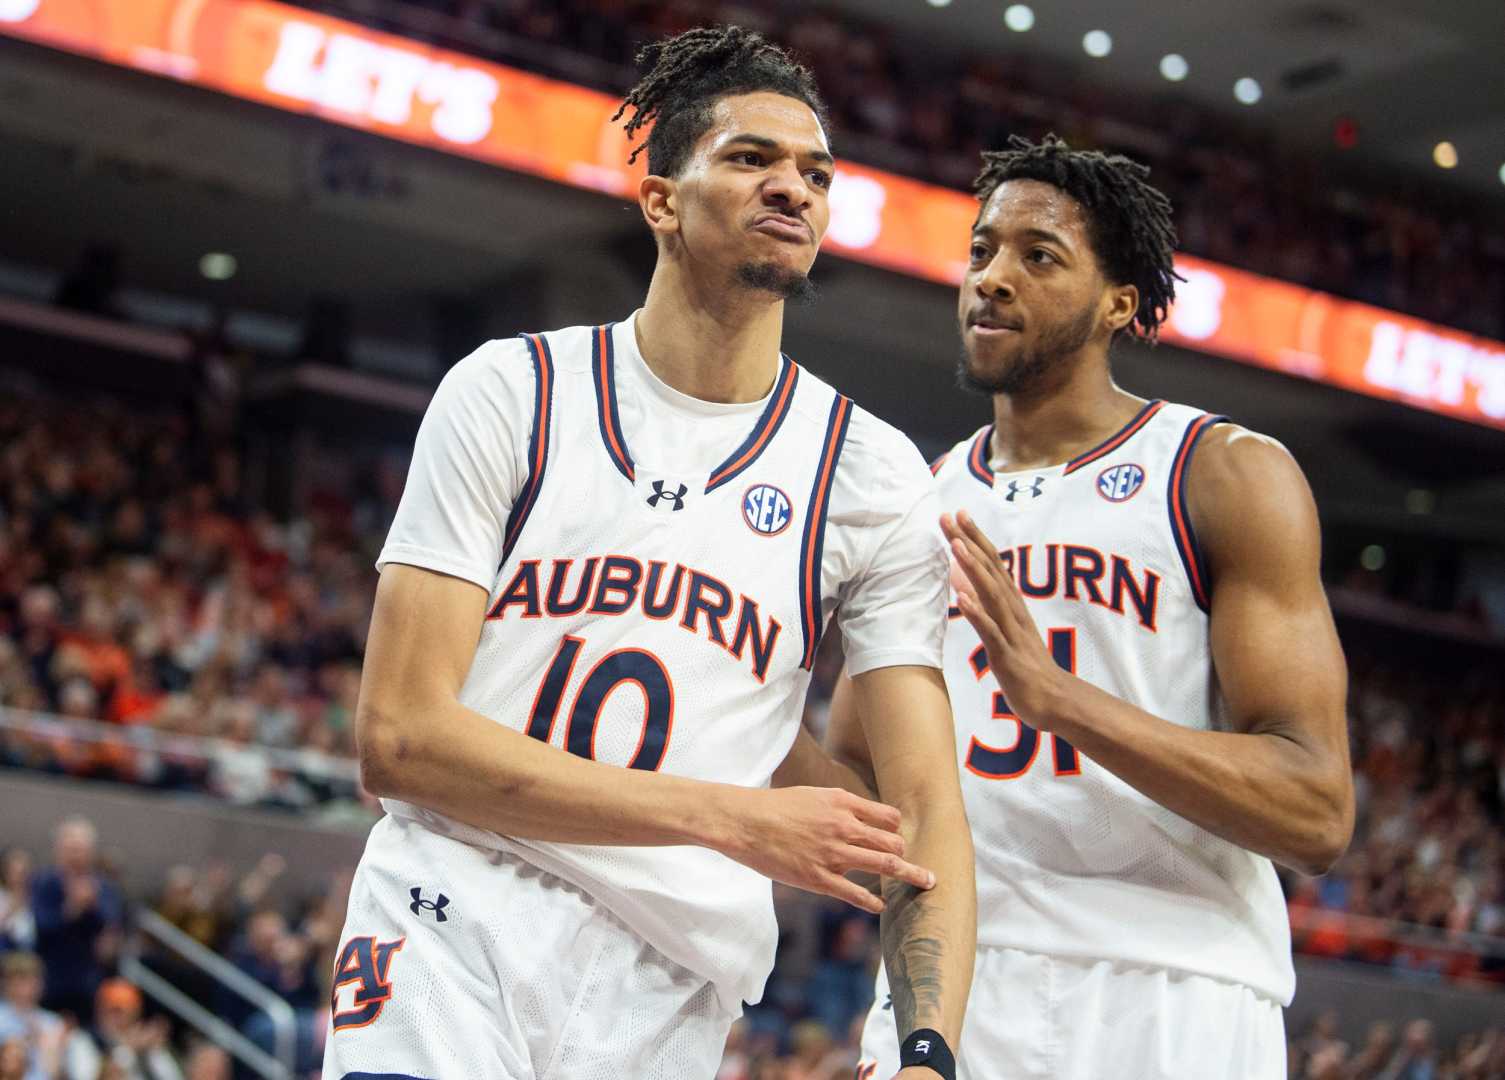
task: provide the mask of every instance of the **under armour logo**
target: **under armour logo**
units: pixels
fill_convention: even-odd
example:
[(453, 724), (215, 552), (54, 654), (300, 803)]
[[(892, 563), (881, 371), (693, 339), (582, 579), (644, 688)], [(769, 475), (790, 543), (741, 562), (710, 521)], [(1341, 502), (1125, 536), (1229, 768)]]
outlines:
[(1013, 502), (1016, 496), (1026, 491), (1033, 497), (1039, 497), (1042, 493), (1043, 484), (1045, 477), (1036, 475), (1029, 486), (1021, 485), (1018, 480), (1009, 480), (1008, 491), (1005, 497), (1007, 501)]
[(664, 481), (656, 480), (652, 482), (654, 493), (647, 498), (647, 504), (657, 509), (660, 501), (666, 499), (674, 501), (670, 511), (678, 511), (684, 509), (684, 497), (688, 491), (687, 485), (680, 484), (677, 491), (665, 491), (664, 486)]
[(927, 1039), (916, 1040), (915, 1047), (915, 1052), (921, 1054), (929, 1054), (931, 1049), (931, 1041)]
[(410, 894), (412, 901), (409, 908), (415, 915), (419, 915), (425, 910), (433, 911), (437, 922), (447, 922), (447, 916), (444, 911), (450, 901), (442, 892), (437, 895), (437, 901), (423, 900), (420, 887), (411, 887)]

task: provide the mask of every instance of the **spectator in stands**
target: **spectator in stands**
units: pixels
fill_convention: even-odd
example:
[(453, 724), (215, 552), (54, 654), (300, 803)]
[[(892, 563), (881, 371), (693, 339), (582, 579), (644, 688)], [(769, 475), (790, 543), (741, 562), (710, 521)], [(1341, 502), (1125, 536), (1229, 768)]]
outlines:
[(1400, 1045), (1390, 1061), (1378, 1076), (1376, 1080), (1438, 1080), (1438, 1054), (1434, 1044), (1433, 1025), (1429, 1020), (1417, 1019), (1406, 1024)]
[(169, 1026), (164, 1016), (143, 1019), (141, 993), (132, 983), (118, 977), (105, 980), (99, 987), (94, 1011), (95, 1022), (92, 1028), (74, 1032), (68, 1040), (65, 1055), (65, 1080), (97, 1080), (108, 1062), (119, 1068), (120, 1080), (183, 1080), (183, 1074), (169, 1047)]
[(286, 920), (280, 912), (272, 909), (263, 909), (252, 914), (247, 922), (242, 940), (232, 949), (231, 959), (237, 968), (267, 988), (275, 988), (281, 979), (282, 945), (288, 934)]
[(858, 914), (841, 918), (832, 934), (828, 954), (819, 963), (810, 980), (806, 995), (813, 1018), (828, 1032), (846, 1032), (854, 1017), (866, 1012), (872, 1002), (875, 941), (871, 920)]
[(40, 1007), (44, 976), (40, 958), (30, 952), (11, 952), (0, 957), (0, 1041), (21, 1039), (27, 1052), (26, 1080), (51, 1080), (58, 1075), (68, 1029), (60, 1016)]
[(123, 900), (115, 885), (100, 873), (97, 866), (97, 832), (87, 819), (75, 817), (64, 820), (56, 828), (54, 846), (55, 865), (40, 871), (33, 884), (32, 902), (37, 928), (37, 950), (45, 964), (48, 982), (45, 1003), (57, 1011), (71, 1013), (83, 1023), (91, 1019), (95, 992), (113, 964), (112, 947), (117, 943), (124, 916)]
[(1347, 1066), (1353, 1077), (1368, 1077), (1377, 1075), (1382, 1067), (1391, 1060), (1395, 1050), (1395, 1033), (1393, 1024), (1383, 1021), (1376, 1021), (1369, 1026), (1363, 1046)]
[(187, 1057), (184, 1073), (185, 1080), (232, 1080), (232, 1064), (229, 1054), (222, 1048), (210, 1043), (200, 1043), (191, 1050)]
[(11, 847), (0, 856), (0, 953), (10, 950), (33, 950), (37, 939), (36, 923), (31, 903), (32, 858), (29, 852), (19, 847)]
[(28, 1049), (23, 1039), (19, 1037), (6, 1038), (0, 1035), (0, 1080), (30, 1080), (28, 1073), (29, 1064)]

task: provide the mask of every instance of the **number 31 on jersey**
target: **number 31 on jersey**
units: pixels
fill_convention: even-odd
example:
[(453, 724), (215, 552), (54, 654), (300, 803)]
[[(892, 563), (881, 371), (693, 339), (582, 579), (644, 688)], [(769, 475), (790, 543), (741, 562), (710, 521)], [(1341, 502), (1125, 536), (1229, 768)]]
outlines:
[[(993, 694), (992, 718), (1017, 723), (1018, 734), (1013, 746), (996, 749), (973, 735), (964, 763), (968, 770), (986, 779), (1007, 780), (1021, 777), (1031, 768), (1039, 749), (1041, 732), (1024, 722), (1010, 710), (1002, 691)], [(1075, 674), (1076, 637), (1074, 628), (1053, 628), (1048, 633), (1049, 647), (1056, 664), (1068, 672)], [(1078, 751), (1065, 739), (1051, 733), (1055, 776), (1080, 775)], [(971, 668), (978, 680), (991, 673), (985, 649), (980, 644), (969, 656)]]

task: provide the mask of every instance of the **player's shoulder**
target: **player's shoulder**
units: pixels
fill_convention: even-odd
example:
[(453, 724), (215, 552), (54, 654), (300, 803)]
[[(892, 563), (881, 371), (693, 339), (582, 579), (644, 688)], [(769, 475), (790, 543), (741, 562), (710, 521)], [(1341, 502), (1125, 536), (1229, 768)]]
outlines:
[(1186, 470), (1184, 501), (1197, 535), (1215, 559), (1227, 551), (1252, 550), (1262, 553), (1308, 534), (1315, 528), (1316, 510), (1305, 474), (1291, 452), (1278, 440), (1234, 422), (1215, 417), (1219, 421), (1188, 429), (1188, 443), (1195, 451)]
[[(847, 477), (869, 485), (904, 487), (916, 485), (929, 486), (930, 474), (923, 456), (910, 438), (903, 431), (873, 414), (806, 370), (800, 378), (809, 377), (821, 392), (804, 394), (807, 418), (819, 414), (824, 425), (844, 418), (845, 436), (841, 454), (841, 472)], [(836, 402), (844, 397), (846, 402), (843, 409), (834, 408)]]
[(1302, 477), (1300, 466), (1289, 450), (1277, 439), (1222, 417), (1208, 415), (1204, 430), (1195, 433), (1198, 445), (1190, 466), (1190, 481), (1194, 486), (1212, 484), (1246, 490), (1259, 486), (1280, 485)]
[(490, 394), (512, 387), (531, 388), (536, 375), (529, 344), (521, 337), (489, 339), (454, 364), (441, 380), (440, 394), (471, 393)]

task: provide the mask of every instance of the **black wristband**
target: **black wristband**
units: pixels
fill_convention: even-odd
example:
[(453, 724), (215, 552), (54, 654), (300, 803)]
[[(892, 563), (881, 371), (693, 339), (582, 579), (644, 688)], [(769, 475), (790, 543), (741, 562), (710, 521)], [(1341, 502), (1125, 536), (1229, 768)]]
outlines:
[(921, 1066), (931, 1069), (946, 1080), (956, 1080), (956, 1066), (954, 1056), (943, 1036), (933, 1029), (918, 1029), (910, 1034), (901, 1044), (900, 1055), (900, 1064), (902, 1068)]

